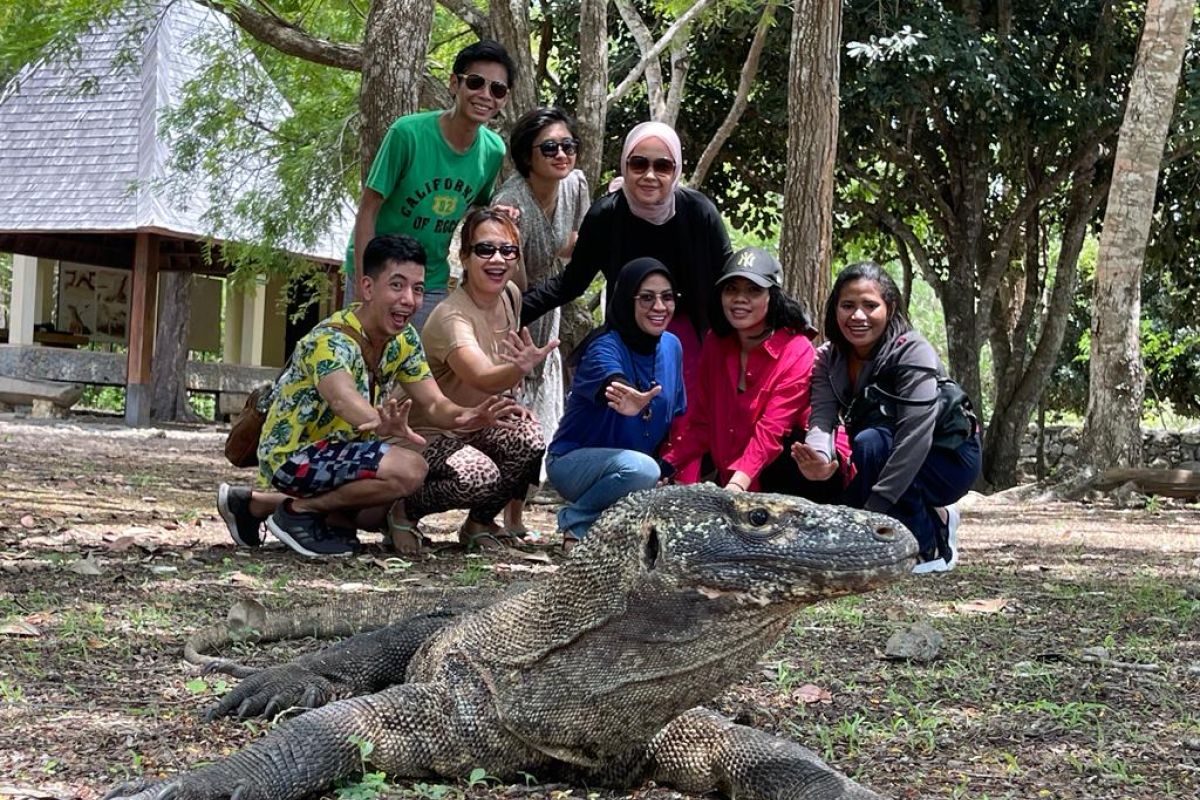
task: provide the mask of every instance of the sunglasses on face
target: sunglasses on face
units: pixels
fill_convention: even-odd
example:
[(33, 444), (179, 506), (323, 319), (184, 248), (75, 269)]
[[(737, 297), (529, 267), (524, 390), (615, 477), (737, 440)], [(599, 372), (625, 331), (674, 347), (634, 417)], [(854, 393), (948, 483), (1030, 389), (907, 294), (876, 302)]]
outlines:
[(513, 244), (497, 244), (490, 242), (480, 242), (475, 244), (471, 247), (471, 251), (478, 257), (482, 259), (491, 259), (498, 251), (503, 260), (510, 261), (519, 257), (520, 253), (520, 246)]
[(570, 138), (565, 138), (560, 141), (551, 139), (545, 140), (536, 146), (543, 156), (549, 159), (556, 157), (560, 149), (566, 156), (572, 156), (576, 154), (579, 143), (578, 139)]
[(636, 174), (642, 174), (651, 169), (658, 175), (669, 176), (674, 174), (676, 167), (676, 162), (672, 159), (664, 157), (652, 159), (639, 155), (633, 155), (628, 158), (626, 163), (630, 172)]
[(499, 81), (489, 81), (483, 76), (473, 73), (467, 74), (456, 74), (456, 76), (470, 91), (477, 91), (485, 86), (485, 84), (489, 84), (489, 90), (492, 97), (497, 100), (502, 99), (507, 95), (509, 88), (507, 84)]
[(635, 295), (636, 302), (644, 309), (652, 309), (660, 299), (665, 306), (674, 305), (680, 294), (670, 290), (658, 293), (647, 291), (641, 292)]

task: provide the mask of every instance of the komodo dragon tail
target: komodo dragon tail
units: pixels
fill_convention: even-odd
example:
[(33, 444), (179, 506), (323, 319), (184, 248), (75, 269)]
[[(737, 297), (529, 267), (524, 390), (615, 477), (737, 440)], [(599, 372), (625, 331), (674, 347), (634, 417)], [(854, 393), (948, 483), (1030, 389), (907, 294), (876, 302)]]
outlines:
[(434, 613), (461, 614), (481, 608), (510, 593), (511, 589), (413, 587), (394, 592), (339, 596), (328, 604), (285, 611), (269, 610), (255, 600), (241, 600), (230, 609), (226, 622), (200, 629), (187, 638), (184, 648), (184, 658), (190, 663), (200, 666), (203, 673), (219, 672), (243, 679), (261, 671), (209, 653), (216, 653), (236, 642), (264, 643), (305, 638), (334, 639), (381, 628), (417, 615)]

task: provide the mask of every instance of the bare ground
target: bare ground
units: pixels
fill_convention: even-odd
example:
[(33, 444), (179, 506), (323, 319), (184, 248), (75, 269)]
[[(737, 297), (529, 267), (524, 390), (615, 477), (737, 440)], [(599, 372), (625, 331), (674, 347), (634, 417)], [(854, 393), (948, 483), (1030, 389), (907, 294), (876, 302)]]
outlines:
[[(991, 499), (976, 504), (964, 514), (964, 560), (954, 574), (915, 578), (886, 592), (810, 608), (756, 671), (712, 703), (742, 721), (801, 741), (879, 791), (894, 798), (1196, 798), (1200, 789), (1200, 507), (1173, 503), (1123, 511), (1107, 505), (1019, 504)], [(468, 557), (452, 545), (408, 565), (376, 553), (340, 563), (307, 562), (276, 545), (257, 551), (235, 550), (213, 506), (217, 482), (248, 480), (220, 458), (221, 433), (211, 430), (132, 431), (97, 423), (46, 424), (0, 419), (0, 796), (93, 799), (128, 776), (169, 774), (236, 749), (269, 727), (261, 723), (202, 723), (200, 714), (223, 688), (219, 678), (200, 679), (180, 655), (187, 632), (221, 618), (236, 598), (253, 597), (275, 608), (327, 602), (342, 592), (386, 589), (410, 582), (465, 584), (535, 578), (560, 561), (554, 549), (523, 557)], [(360, 784), (341, 790), (345, 800), (363, 800), (379, 794), (426, 798), (534, 796), (604, 798), (626, 796), (571, 787), (516, 787), (398, 782), (389, 786)], [(888, 636), (923, 620), (945, 638), (938, 660), (926, 664), (883, 659)], [(449, 545), (459, 518), (451, 513), (430, 521), (435, 538)], [(538, 507), (530, 517), (543, 531), (554, 529), (549, 509)], [(635, 796), (668, 797), (676, 793), (650, 786), (629, 788)]]

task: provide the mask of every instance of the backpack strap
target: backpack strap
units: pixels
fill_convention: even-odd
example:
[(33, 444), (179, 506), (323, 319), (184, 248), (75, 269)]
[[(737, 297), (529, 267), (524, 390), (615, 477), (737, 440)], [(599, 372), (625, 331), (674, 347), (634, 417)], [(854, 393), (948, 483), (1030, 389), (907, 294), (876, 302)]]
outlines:
[(368, 372), (368, 386), (371, 404), (375, 404), (377, 391), (382, 390), (383, 382), (380, 370), (380, 363), (382, 355), (376, 353), (368, 337), (362, 332), (349, 325), (342, 323), (332, 323), (327, 326), (347, 335), (358, 345)]

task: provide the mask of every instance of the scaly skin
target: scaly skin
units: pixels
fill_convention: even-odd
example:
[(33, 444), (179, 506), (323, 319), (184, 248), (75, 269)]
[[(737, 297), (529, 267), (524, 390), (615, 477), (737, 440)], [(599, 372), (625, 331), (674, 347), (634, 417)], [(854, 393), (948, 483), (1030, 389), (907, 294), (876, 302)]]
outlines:
[[(337, 701), (297, 718), (229, 759), (161, 783), (121, 787), (109, 796), (151, 800), (288, 800), (318, 792), (359, 769), (358, 740), (374, 744), (369, 763), (393, 776), (461, 776), (477, 766), (504, 780), (524, 772), (610, 786), (628, 786), (652, 778), (693, 792), (720, 790), (738, 798), (793, 798), (797, 800), (857, 800), (879, 797), (837, 772), (799, 745), (735, 724), (696, 706), (714, 697), (749, 671), (785, 630), (797, 609), (821, 600), (870, 590), (908, 575), (918, 550), (912, 535), (890, 517), (776, 495), (736, 494), (706, 485), (665, 488), (630, 496), (605, 513), (557, 574), (523, 592), (441, 625), (421, 616), (412, 624), (432, 627), (415, 656), (395, 644), (422, 634), (405, 622), (318, 656), (321, 668), (288, 684), (293, 694), (342, 676), (340, 664), (347, 667), (346, 691), (372, 691), (359, 677), (367, 661), (388, 661), (387, 676), (406, 670), (406, 682), (376, 693)], [(249, 692), (251, 712), (275, 686)], [(226, 712), (240, 708), (247, 695), (223, 704)]]

